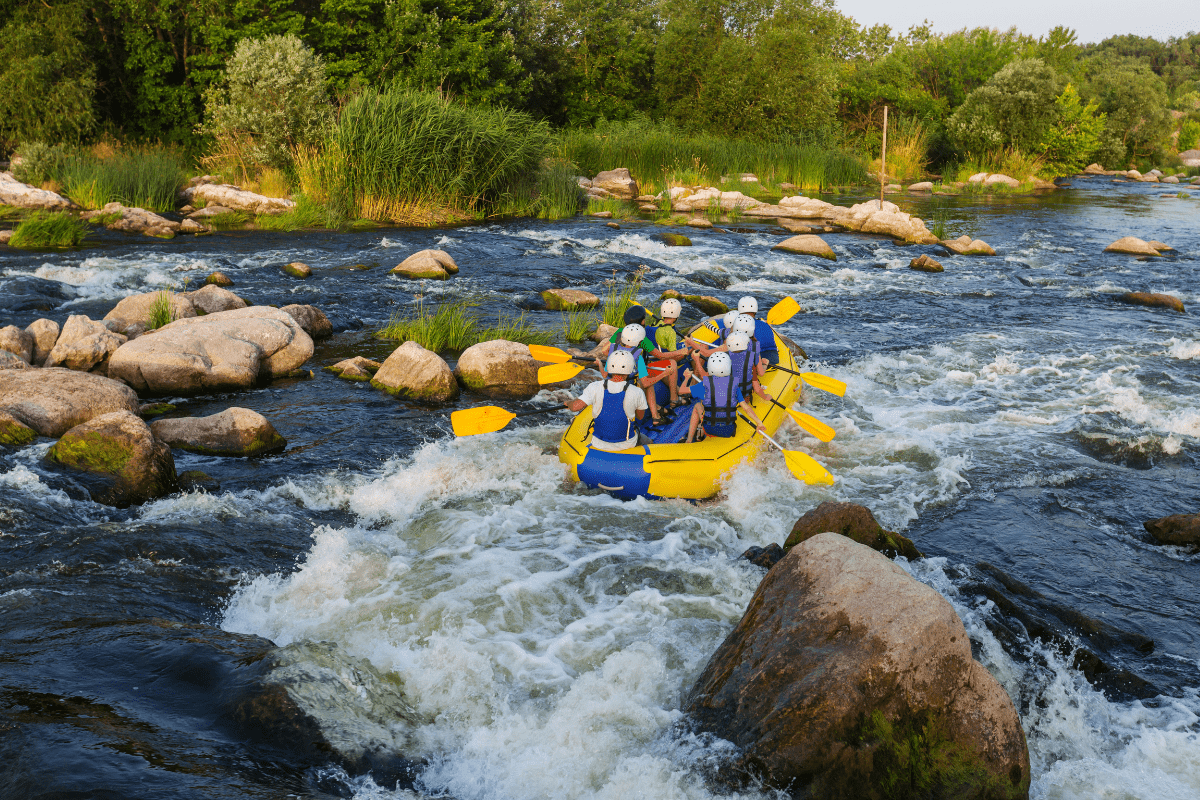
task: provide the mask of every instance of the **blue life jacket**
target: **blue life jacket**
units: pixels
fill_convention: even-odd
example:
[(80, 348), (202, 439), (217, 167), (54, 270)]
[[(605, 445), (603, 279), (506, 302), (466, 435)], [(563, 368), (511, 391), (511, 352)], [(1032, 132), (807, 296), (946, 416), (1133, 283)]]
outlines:
[(778, 349), (773, 329), (765, 320), (760, 320), (755, 318), (755, 333), (753, 338), (757, 340), (760, 348), (761, 354), (765, 356), (769, 352), (777, 353)]
[(709, 376), (704, 379), (705, 391), (703, 400), (704, 410), (704, 423), (705, 427), (735, 425), (737, 420), (737, 405), (735, 392), (736, 382), (732, 376), (719, 377), (715, 376)]
[(757, 361), (754, 357), (756, 350), (753, 339), (747, 350), (740, 352), (729, 351), (729, 355), (732, 363), (731, 377), (742, 390), (744, 395), (749, 396), (753, 389), (753, 383)]
[(630, 385), (630, 379), (626, 378), (621, 393), (612, 393), (608, 391), (609, 380), (605, 380), (603, 388), (603, 400), (601, 410), (593, 419), (593, 436), (605, 442), (615, 444), (626, 441), (633, 436), (633, 421), (627, 416), (624, 406), (624, 400)]

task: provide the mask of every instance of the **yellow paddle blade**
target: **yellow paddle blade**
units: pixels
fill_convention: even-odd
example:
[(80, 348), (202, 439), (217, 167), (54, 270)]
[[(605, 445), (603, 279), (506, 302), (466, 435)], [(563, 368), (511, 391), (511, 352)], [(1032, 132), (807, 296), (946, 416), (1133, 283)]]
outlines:
[(538, 373), (538, 380), (540, 384), (549, 384), (569, 380), (577, 375), (586, 368), (581, 364), (565, 363), (563, 364), (553, 364), (539, 368)]
[(804, 430), (809, 433), (822, 442), (830, 442), (837, 433), (830, 426), (809, 414), (791, 409), (786, 409), (794, 421)]
[(771, 326), (779, 325), (786, 322), (801, 310), (797, 301), (791, 297), (786, 297), (771, 308), (767, 315), (766, 320)]
[(804, 453), (798, 451), (782, 450), (787, 466), (795, 477), (810, 485), (817, 484), (832, 485), (834, 481), (833, 475), (816, 460)]
[(840, 380), (814, 372), (803, 372), (798, 375), (807, 383), (818, 389), (840, 396), (844, 396), (846, 389), (846, 384)]
[(451, 413), (450, 418), (455, 435), (461, 437), (494, 432), (502, 429), (517, 416), (513, 413), (497, 406), (484, 406), (475, 408), (459, 410)]
[(534, 360), (555, 363), (564, 363), (571, 360), (572, 356), (568, 353), (560, 349), (555, 347), (532, 344), (528, 346), (531, 355)]

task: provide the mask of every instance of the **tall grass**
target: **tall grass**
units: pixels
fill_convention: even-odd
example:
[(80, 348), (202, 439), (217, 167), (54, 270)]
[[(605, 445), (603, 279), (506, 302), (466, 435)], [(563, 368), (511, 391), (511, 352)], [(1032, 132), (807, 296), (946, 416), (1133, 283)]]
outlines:
[(597, 316), (592, 310), (576, 310), (574, 311), (565, 311), (561, 313), (563, 335), (569, 342), (580, 342), (586, 339), (597, 327)]
[(586, 202), (586, 194), (576, 181), (576, 170), (573, 164), (559, 159), (547, 159), (538, 173), (536, 196), (536, 213), (540, 218), (552, 220), (575, 216)]
[(523, 113), (506, 109), (460, 105), (435, 94), (394, 86), (384, 90), (367, 89), (345, 105), (319, 153), (309, 154), (308, 163), (298, 165), (302, 189), (307, 183), (321, 182), (311, 196), (324, 195), (329, 203), (340, 205), (347, 216), (419, 224), (442, 221), (438, 211), (453, 210), (461, 215), (480, 216), (522, 208), (527, 214), (538, 208), (535, 200), (540, 166), (552, 147), (549, 126)]
[(149, 319), (146, 325), (146, 330), (155, 330), (175, 321), (175, 315), (172, 306), (173, 292), (165, 290), (159, 292), (155, 297), (150, 308)]
[(609, 288), (603, 303), (602, 319), (604, 323), (619, 328), (624, 327), (624, 315), (628, 308), (638, 303), (637, 295), (640, 291), (646, 268), (642, 267), (635, 271), (629, 280), (624, 282), (619, 279), (614, 271), (613, 276), (607, 283)]
[[(929, 137), (924, 125), (918, 120), (907, 120), (902, 117), (888, 133), (886, 160), (887, 179), (904, 181), (925, 176), (928, 163)], [(871, 162), (871, 170), (878, 174), (881, 160), (877, 158)]]
[(31, 249), (65, 247), (78, 246), (89, 232), (88, 226), (78, 218), (65, 212), (34, 212), (17, 225), (9, 242), (10, 247)]
[[(993, 151), (979, 156), (971, 155), (959, 163), (947, 165), (943, 172), (943, 182), (960, 181), (965, 182), (974, 174), (985, 172), (991, 174), (998, 173), (1007, 175), (1025, 184), (1031, 176), (1039, 176), (1045, 166), (1043, 160), (1036, 156), (1025, 154), (1014, 148)], [(1006, 190), (1008, 187), (994, 185), (987, 190)]]
[(419, 302), (414, 312), (395, 315), (384, 328), (376, 333), (376, 337), (401, 341), (414, 341), (432, 352), (461, 351), (479, 342), (497, 339), (504, 339), (530, 344), (548, 344), (554, 339), (550, 332), (536, 329), (523, 313), (517, 317), (501, 318), (496, 325), (486, 326), (473, 310), (474, 304), (464, 300), (441, 304), (434, 311)]
[(636, 210), (633, 205), (625, 201), (613, 198), (606, 198), (588, 197), (586, 209), (588, 215), (606, 211), (611, 213), (614, 219), (629, 219), (635, 216)]
[(763, 189), (787, 181), (806, 191), (818, 191), (835, 186), (861, 183), (866, 180), (865, 164), (857, 154), (844, 150), (827, 148), (815, 144), (737, 140), (706, 134), (687, 135), (665, 124), (636, 121), (625, 123), (609, 123), (593, 129), (578, 129), (563, 133), (559, 140), (560, 156), (578, 165), (583, 173), (590, 175), (618, 167), (627, 167), (644, 192), (655, 193), (672, 185), (718, 184), (722, 176), (752, 173), (759, 177)]
[(65, 162), (62, 168), (60, 180), (68, 197), (85, 208), (96, 209), (114, 201), (130, 207), (138, 207), (157, 212), (172, 211), (177, 205), (177, 194), (186, 179), (183, 160), (174, 152), (162, 146), (135, 150), (120, 151), (107, 158), (99, 158), (92, 154), (82, 154)]

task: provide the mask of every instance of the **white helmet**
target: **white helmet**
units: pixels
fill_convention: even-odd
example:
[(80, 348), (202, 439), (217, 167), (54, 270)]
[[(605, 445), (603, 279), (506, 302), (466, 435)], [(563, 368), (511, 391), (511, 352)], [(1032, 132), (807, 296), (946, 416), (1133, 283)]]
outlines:
[(740, 314), (733, 323), (732, 332), (747, 334), (747, 337), (753, 336), (756, 328), (755, 319), (745, 314)]
[(622, 330), (620, 340), (623, 345), (629, 347), (636, 347), (645, 339), (646, 333), (645, 328), (639, 324), (634, 323), (625, 326)]
[(712, 376), (719, 377), (727, 377), (731, 375), (732, 371), (732, 361), (728, 353), (722, 352), (716, 352), (709, 357), (706, 368), (708, 373)]
[(737, 310), (731, 310), (725, 314), (723, 318), (724, 327), (727, 331), (731, 329), (739, 313)]
[(678, 319), (682, 310), (681, 302), (677, 299), (672, 298), (662, 301), (660, 308), (660, 317), (664, 319)]
[(743, 313), (757, 313), (758, 309), (757, 300), (751, 296), (745, 296), (738, 300), (738, 312)]
[(730, 352), (743, 352), (748, 349), (750, 342), (750, 337), (743, 332), (735, 332), (726, 337), (725, 342)]
[(624, 375), (632, 374), (636, 368), (634, 356), (628, 351), (618, 350), (611, 353), (608, 357), (606, 363), (606, 370), (609, 374)]

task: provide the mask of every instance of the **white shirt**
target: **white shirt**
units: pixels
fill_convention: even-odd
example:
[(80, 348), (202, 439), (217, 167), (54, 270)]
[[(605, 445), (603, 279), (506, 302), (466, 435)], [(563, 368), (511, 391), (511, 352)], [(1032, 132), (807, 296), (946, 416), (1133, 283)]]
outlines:
[[(648, 410), (648, 404), (644, 390), (635, 385), (630, 385), (627, 391), (624, 387), (626, 382), (614, 382), (610, 380), (607, 385), (609, 393), (616, 394), (625, 393), (623, 406), (627, 419), (635, 420), (637, 410)], [(604, 381), (600, 380), (589, 384), (578, 397), (592, 408), (593, 418), (598, 416), (603, 406)], [(617, 443), (606, 442), (593, 436), (590, 445), (594, 449), (612, 452), (623, 450), (636, 446), (638, 437), (635, 432), (630, 439)]]

